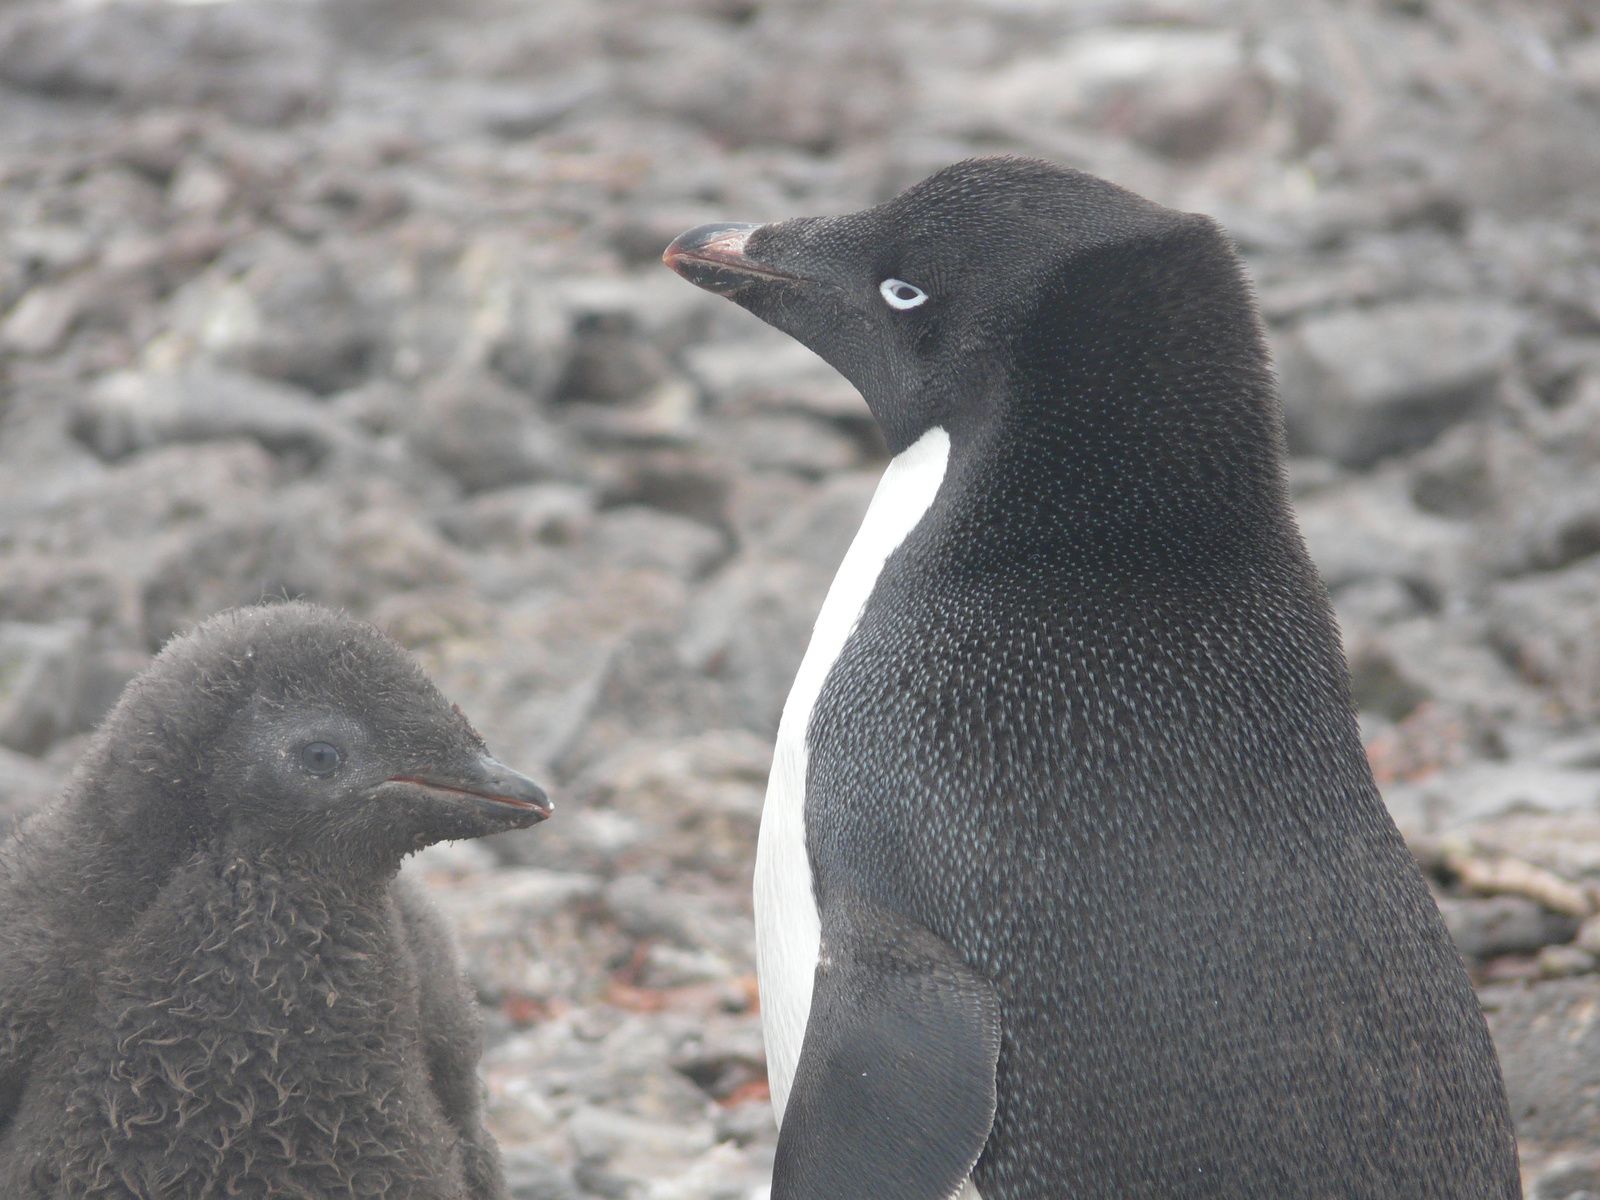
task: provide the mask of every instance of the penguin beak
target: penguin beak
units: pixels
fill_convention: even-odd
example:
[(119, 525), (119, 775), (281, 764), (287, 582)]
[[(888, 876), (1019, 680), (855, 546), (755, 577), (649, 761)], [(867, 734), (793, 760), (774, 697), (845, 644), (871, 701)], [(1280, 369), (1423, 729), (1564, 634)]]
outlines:
[(763, 226), (749, 223), (712, 223), (691, 229), (676, 238), (664, 251), (662, 260), (665, 265), (696, 286), (721, 295), (728, 295), (759, 280), (803, 282), (805, 278), (753, 260), (746, 254), (746, 246), (751, 234)]
[(450, 798), (465, 798), (476, 802), (479, 807), (501, 815), (517, 815), (517, 824), (526, 825), (542, 821), (551, 815), (554, 807), (543, 789), (530, 778), (506, 766), (491, 756), (484, 754), (452, 771), (417, 773), (393, 777), (385, 782), (405, 785)]

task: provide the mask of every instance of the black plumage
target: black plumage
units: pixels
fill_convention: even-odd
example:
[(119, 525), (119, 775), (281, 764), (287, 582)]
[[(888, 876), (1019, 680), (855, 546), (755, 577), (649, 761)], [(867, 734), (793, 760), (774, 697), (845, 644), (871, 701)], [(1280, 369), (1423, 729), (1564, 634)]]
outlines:
[(0, 852), (0, 1191), (8, 1199), (408, 1196), (421, 1200), (478, 1200), (505, 1195), (497, 1153), (480, 1119), (478, 1018), (445, 929), (423, 897), (395, 878), (404, 856), (429, 843), (527, 826), (549, 814), (548, 802), (533, 782), (495, 762), (463, 715), (442, 697), (407, 653), (369, 626), (316, 606), (293, 603), (222, 613), (168, 646), (122, 695), (60, 799), (17, 829)]
[[(1515, 1145), (1493, 1048), (1459, 957), (1374, 785), (1357, 732), (1340, 645), (1326, 596), (1295, 527), (1284, 480), (1281, 416), (1261, 327), (1234, 251), (1211, 220), (1168, 210), (1093, 177), (1032, 160), (992, 159), (954, 165), (877, 208), (843, 216), (691, 230), (667, 250), (667, 264), (804, 342), (856, 383), (908, 477), (933, 481), (830, 663), (803, 732), (803, 853), (811, 872), (774, 911), (803, 914), (811, 890), (821, 931), (814, 989), (779, 1143), (773, 1200), (825, 1200), (846, 1180), (880, 1200), (946, 1200), (969, 1172), (983, 1199), (1504, 1200), (1520, 1195)], [(775, 961), (805, 941), (794, 922), (770, 935)], [(763, 965), (763, 1017), (778, 1010)]]

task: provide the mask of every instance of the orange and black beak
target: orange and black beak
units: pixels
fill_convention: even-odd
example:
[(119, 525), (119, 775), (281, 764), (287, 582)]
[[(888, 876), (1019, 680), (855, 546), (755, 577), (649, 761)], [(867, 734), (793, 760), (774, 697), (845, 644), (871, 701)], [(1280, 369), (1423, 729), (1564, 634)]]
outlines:
[(802, 277), (751, 257), (747, 252), (747, 244), (752, 233), (764, 227), (758, 224), (738, 223), (714, 223), (696, 227), (677, 237), (664, 251), (662, 258), (664, 264), (690, 282), (709, 291), (726, 296), (759, 281), (802, 282)]

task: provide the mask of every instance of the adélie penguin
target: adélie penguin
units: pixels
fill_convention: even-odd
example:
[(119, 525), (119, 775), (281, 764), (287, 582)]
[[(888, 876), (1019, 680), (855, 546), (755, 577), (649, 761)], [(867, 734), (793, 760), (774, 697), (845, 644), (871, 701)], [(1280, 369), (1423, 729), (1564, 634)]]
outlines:
[(209, 1200), (216, 1198), (404, 1197), (408, 1200), (504, 1200), (499, 1156), (480, 1116), (478, 1016), (442, 922), (421, 894), (395, 879), (404, 856), (431, 842), (530, 826), (551, 812), (537, 784), (493, 759), (466, 718), (437, 692), (412, 657), (368, 625), (317, 606), (293, 603), (222, 613), (170, 644), (122, 694), (59, 801), (24, 823), (0, 849), (0, 1189), (6, 1200)]
[(1234, 251), (1211, 220), (1166, 209), (1092, 176), (1037, 161), (1002, 158), (958, 163), (877, 207), (844, 216), (697, 227), (667, 248), (666, 265), (805, 343), (860, 389), (894, 455), (827, 597), (782, 717), (755, 867), (758, 956), (771, 1087), (780, 1122), (773, 1200), (944, 1200), (972, 1188), (984, 1199), (1499, 1200), (1520, 1196), (1517, 1157), (1496, 1058), (1463, 966), (1374, 785), (1357, 733), (1337, 629), (1291, 515), (1284, 478), (1281, 415), (1260, 324)]

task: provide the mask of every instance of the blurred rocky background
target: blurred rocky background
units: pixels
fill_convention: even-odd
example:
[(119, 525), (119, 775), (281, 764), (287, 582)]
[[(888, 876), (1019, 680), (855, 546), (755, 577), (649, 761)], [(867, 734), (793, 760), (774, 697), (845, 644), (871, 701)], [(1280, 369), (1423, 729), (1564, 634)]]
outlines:
[(208, 5), (0, 1), (0, 813), (17, 814), (51, 794), (124, 682), (168, 636), (218, 608), (290, 593), (369, 616), (414, 648), (503, 756), (553, 785), (558, 818), (528, 835), (431, 851), (416, 864), (457, 926), (488, 1017), (492, 1117), (521, 1200), (746, 1200), (764, 1187), (774, 1146), (755, 1005), (748, 886), (769, 744), (815, 610), (873, 486), (882, 451), (858, 398), (810, 354), (659, 268), (663, 244), (690, 224), (852, 210), (975, 152), (1043, 154), (1225, 222), (1248, 260), (1279, 356), (1301, 522), (1339, 608), (1374, 766), (1475, 974), (1500, 1045), (1536, 1200), (1600, 1196), (1600, 71), (1600, 12), (1585, 0), (925, 0), (607, 0), (246, 0)]

